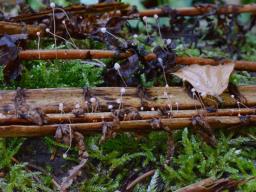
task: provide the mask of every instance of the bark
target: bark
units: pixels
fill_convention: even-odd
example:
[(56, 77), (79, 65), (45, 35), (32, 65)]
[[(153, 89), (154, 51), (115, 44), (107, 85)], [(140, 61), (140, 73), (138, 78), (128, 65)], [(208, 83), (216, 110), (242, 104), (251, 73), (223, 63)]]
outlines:
[[(191, 118), (169, 118), (165, 119), (161, 119), (161, 127), (157, 128), (152, 127), (152, 120), (142, 120), (124, 121), (120, 121), (117, 129), (113, 129), (113, 131), (120, 132), (141, 132), (158, 131), (166, 129), (170, 130), (178, 129), (186, 127), (192, 127), (192, 123)], [(0, 126), (0, 137), (18, 137), (23, 136), (21, 137), (39, 136), (50, 135), (54, 134), (59, 125), (57, 123), (52, 125), (44, 125), (40, 126), (36, 125), (14, 125)], [(205, 119), (209, 124), (213, 128), (222, 128), (235, 127), (244, 125), (240, 118), (236, 116), (214, 116), (210, 117), (206, 117)], [(102, 131), (102, 127), (103, 123), (101, 122), (97, 122), (93, 123), (71, 123), (70, 125), (73, 130), (84, 134), (88, 134)], [(255, 125), (256, 121), (256, 115), (250, 115), (250, 125)], [(110, 122), (110, 126), (116, 127), (114, 122)], [(248, 127), (248, 123), (244, 126)]]
[[(66, 113), (70, 112), (74, 109), (76, 104), (78, 104), (88, 112), (104, 112), (111, 111), (107, 108), (112, 105), (114, 109), (118, 109), (119, 105), (116, 100), (120, 98), (120, 87), (97, 87), (89, 89), (90, 98), (89, 99), (84, 97), (84, 90), (77, 88), (57, 88), (35, 89), (29, 89), (24, 91), (25, 98), (25, 102), (29, 107), (30, 109), (35, 108), (40, 108), (45, 113), (60, 113), (58, 104), (63, 103), (63, 111)], [(169, 101), (164, 94), (166, 87), (154, 87), (145, 90), (145, 94), (150, 98), (139, 98), (137, 88), (128, 87), (122, 98), (122, 108), (135, 108), (139, 110), (143, 107), (145, 111), (150, 111), (153, 107), (154, 110), (163, 109), (169, 110), (168, 105), (171, 105), (174, 111), (177, 107), (178, 103), (178, 110), (189, 109), (195, 110), (195, 107), (200, 110), (201, 105), (199, 101), (192, 99), (183, 88), (177, 87), (169, 87), (166, 92), (172, 97)], [(15, 114), (15, 104), (16, 90), (1, 90), (0, 95), (1, 100), (0, 107), (0, 113), (5, 115), (10, 114)], [(247, 101), (246, 106), (256, 106), (256, 86), (240, 86), (238, 89)], [(223, 101), (222, 108), (226, 108), (237, 107), (237, 103), (235, 99), (231, 98), (228, 92), (226, 92), (221, 95)], [(94, 107), (88, 107), (88, 101), (93, 97), (97, 99), (97, 106), (96, 108), (96, 102)]]
[[(223, 7), (221, 7), (217, 10), (217, 14), (221, 14), (240, 13), (254, 13), (256, 10), (256, 4), (247, 4), (249, 5), (237, 6), (235, 7), (231, 5)], [(210, 7), (188, 7), (186, 8), (178, 8), (174, 10), (176, 10), (178, 15), (185, 16), (194, 16), (201, 15), (207, 13), (213, 9)], [(141, 17), (146, 16), (153, 16), (156, 14), (162, 16), (166, 15), (162, 9), (152, 9), (150, 10), (146, 10), (139, 12), (139, 14)]]
[[(191, 127), (192, 116), (203, 113), (207, 122), (212, 126), (218, 128), (243, 125), (253, 125), (256, 121), (255, 108), (228, 108), (217, 109), (217, 111), (212, 113), (201, 110), (199, 111), (201, 106), (199, 102), (190, 98), (184, 89), (179, 87), (171, 87), (167, 88), (161, 87), (155, 87), (144, 90), (148, 98), (139, 98), (137, 88), (126, 88), (126, 91), (122, 97), (122, 102), (121, 111), (119, 114), (123, 113), (123, 117), (119, 118), (120, 124), (116, 125), (117, 122), (112, 112), (110, 112), (109, 105), (113, 106), (113, 110), (117, 110), (120, 106), (116, 101), (120, 96), (120, 87), (99, 87), (89, 89), (67, 88), (22, 90), (14, 91), (6, 90), (0, 91), (0, 136), (4, 137), (11, 136), (37, 136), (53, 134), (60, 123), (70, 123), (73, 129), (83, 133), (100, 132), (102, 128), (103, 121), (109, 123), (110, 127), (120, 127), (117, 131), (148, 131), (166, 129), (174, 129), (186, 127)], [(247, 106), (255, 106), (256, 102), (256, 86), (240, 86), (239, 90), (247, 100)], [(222, 107), (237, 107), (236, 100), (230, 97), (227, 92), (220, 96), (223, 100)], [(80, 108), (83, 109), (81, 115), (76, 116), (70, 112), (75, 109), (78, 103)], [(164, 91), (173, 96), (170, 101), (164, 95)], [(20, 117), (16, 117), (16, 110), (21, 110)], [(60, 103), (64, 104), (62, 113), (59, 108)], [(131, 112), (135, 112), (136, 116), (129, 116)], [(21, 104), (16, 102), (20, 100), (24, 101)], [(45, 113), (43, 119), (41, 119), (43, 111)], [(27, 114), (31, 114), (34, 118), (30, 118)], [(90, 104), (92, 98), (96, 101)], [(245, 115), (241, 118), (237, 114)], [(41, 122), (37, 126), (37, 120)], [(172, 110), (168, 105), (172, 105)], [(171, 111), (171, 116), (167, 115)], [(250, 115), (247, 119), (246, 115)]]
[[(102, 14), (110, 12), (113, 12), (114, 10), (118, 10), (126, 12), (129, 6), (128, 4), (120, 3), (101, 3), (103, 4), (83, 5), (73, 5), (63, 9), (69, 14), (76, 14), (76, 15), (88, 17), (88, 15), (93, 15)], [(24, 22), (30, 22), (38, 20), (43, 20), (41, 19), (52, 17), (52, 10), (53, 9), (49, 8), (36, 13), (23, 14), (15, 17), (10, 18), (12, 21), (19, 22), (23, 21)], [(55, 14), (58, 13), (62, 13), (61, 9), (56, 8), (55, 10)]]
[[(66, 113), (62, 114), (60, 113), (56, 113), (46, 114), (46, 118), (47, 124), (70, 123), (83, 123), (100, 122), (104, 121), (109, 122), (114, 120), (113, 112), (99, 112), (97, 113), (85, 113), (82, 115), (77, 116), (72, 113)], [(255, 115), (256, 113), (255, 109), (251, 109), (245, 108), (239, 110), (235, 108), (230, 109), (220, 109), (216, 112), (208, 112), (205, 110), (173, 110), (171, 114), (171, 118), (191, 118), (199, 113), (203, 114), (206, 116), (229, 116), (248, 115)], [(19, 118), (15, 115), (2, 115), (0, 118), (0, 125), (27, 125), (36, 124), (30, 119)], [(139, 112), (141, 119), (145, 120), (157, 118), (168, 118), (168, 115), (162, 115), (160, 111), (141, 111)], [(126, 120), (130, 120), (127, 117)]]
[[(119, 53), (115, 51), (103, 50), (65, 50), (29, 50), (20, 51), (19, 56), (20, 60), (35, 60), (64, 59), (93, 59), (114, 58), (118, 58), (117, 57), (121, 59), (126, 58), (132, 55), (132, 53), (128, 51), (127, 52)], [(204, 58), (198, 57), (193, 57), (177, 56), (176, 59), (176, 63), (179, 64), (189, 65), (193, 64), (208, 65), (217, 65), (221, 63), (225, 64), (230, 63), (235, 63), (235, 69), (237, 70), (256, 71), (256, 62), (246, 61), (241, 60), (239, 61), (233, 61), (229, 60), (217, 61), (213, 59)], [(156, 59), (156, 55), (153, 53), (149, 53), (149, 54), (145, 56), (145, 60), (149, 61), (154, 60)]]
[(27, 25), (26, 24), (24, 25), (17, 23), (10, 22), (0, 21), (0, 36), (6, 34), (13, 35), (11, 34), (16, 34), (25, 33), (29, 35), (31, 37), (35, 37), (37, 32), (40, 32), (42, 36), (44, 34), (44, 30), (40, 27), (39, 26)]

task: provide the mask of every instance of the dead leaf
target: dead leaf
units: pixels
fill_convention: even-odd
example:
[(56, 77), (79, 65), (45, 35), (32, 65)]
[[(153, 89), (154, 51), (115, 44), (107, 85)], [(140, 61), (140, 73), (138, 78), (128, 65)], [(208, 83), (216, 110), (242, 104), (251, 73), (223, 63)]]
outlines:
[(194, 128), (194, 131), (198, 133), (202, 137), (205, 142), (213, 147), (216, 147), (217, 143), (216, 136), (215, 138), (214, 132), (209, 124), (206, 120), (203, 115), (199, 114), (201, 115), (196, 115), (192, 117), (192, 124)]
[(88, 154), (87, 151), (85, 155), (84, 153), (85, 158), (82, 160), (81, 160), (79, 164), (73, 167), (73, 168), (68, 171), (68, 176), (63, 178), (62, 180), (61, 187), (61, 191), (66, 191), (72, 184), (75, 179), (76, 181), (76, 179), (80, 174), (81, 170), (85, 165), (88, 159)]
[(88, 160), (88, 158), (89, 156), (85, 146), (84, 140), (84, 136), (80, 133), (71, 129), (70, 125), (64, 124), (60, 124), (56, 130), (54, 138), (58, 141), (56, 142), (62, 142), (66, 144), (72, 144), (73, 141), (78, 149), (78, 152), (80, 163), (77, 165), (73, 167), (68, 171), (68, 175), (65, 177), (63, 177), (61, 185), (60, 184), (61, 191), (67, 191), (67, 190), (77, 178), (77, 177), (81, 175), (81, 170), (85, 165)]
[(174, 73), (173, 74), (179, 77), (185, 81), (187, 81), (192, 84), (196, 91), (200, 93), (217, 97), (218, 96), (223, 93), (226, 88), (228, 87), (229, 79), (229, 78), (231, 74), (234, 69), (234, 62), (229, 64), (213, 66), (209, 65), (204, 65), (204, 66), (196, 64), (184, 67), (178, 71)]
[(58, 142), (62, 142), (62, 140), (64, 144), (69, 145), (72, 141), (74, 137), (74, 135), (73, 131), (70, 126), (71, 125), (65, 124), (61, 124), (57, 127), (54, 137), (57, 141)]
[(255, 177), (250, 177), (252, 178), (236, 180), (229, 178), (223, 178), (215, 180), (211, 178), (208, 178), (203, 180), (180, 189), (175, 192), (220, 192), (225, 190), (234, 191), (239, 186), (249, 181), (250, 180), (255, 179)]
[[(27, 35), (26, 34), (8, 35), (6, 34), (0, 38), (0, 65), (3, 65), (4, 81), (8, 83), (11, 81), (9, 80), (14, 80), (18, 78), (21, 74), (22, 70), (22, 65), (21, 65), (19, 60), (18, 55), (21, 45), (21, 44), (18, 43), (27, 39)], [(19, 47), (16, 45), (19, 44)]]
[(175, 149), (175, 141), (172, 133), (171, 131), (168, 135), (167, 146), (167, 154), (165, 162), (167, 165), (170, 165), (172, 161), (174, 155)]
[(100, 139), (99, 144), (102, 144), (103, 143), (108, 139), (112, 138), (115, 134), (115, 132), (114, 132), (112, 124), (111, 124), (107, 122), (103, 122), (102, 125), (102, 135)]
[(152, 128), (153, 129), (158, 129), (162, 128), (162, 124), (160, 119), (158, 118), (154, 118), (149, 121)]

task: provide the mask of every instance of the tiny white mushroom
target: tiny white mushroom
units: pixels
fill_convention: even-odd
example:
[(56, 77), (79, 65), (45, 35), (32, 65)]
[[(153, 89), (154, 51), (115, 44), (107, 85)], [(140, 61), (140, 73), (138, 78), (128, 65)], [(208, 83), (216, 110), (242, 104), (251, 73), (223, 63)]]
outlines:
[(51, 31), (49, 30), (51, 29), (47, 28), (44, 30), (48, 33)]
[(120, 90), (120, 93), (123, 95), (126, 91), (126, 90), (123, 86)]
[(59, 110), (62, 111), (63, 111), (64, 107), (64, 104), (63, 103), (59, 103)]
[(65, 152), (63, 155), (64, 160), (65, 159), (67, 158), (67, 154)]
[(103, 33), (106, 33), (107, 31), (108, 30), (104, 27), (103, 27), (99, 30)]
[(163, 62), (162, 58), (159, 58), (157, 59), (160, 64), (164, 63)]
[(51, 2), (50, 5), (51, 8), (55, 8), (56, 6), (54, 2)]
[(41, 33), (39, 31), (35, 34), (38, 36), (40, 36)]
[(118, 71), (120, 68), (120, 64), (119, 63), (115, 63), (114, 65), (114, 69)]
[(167, 45), (169, 45), (173, 42), (172, 41), (171, 39), (167, 39), (166, 42)]
[(91, 99), (90, 97), (90, 102), (93, 103), (97, 102), (96, 101), (96, 98), (92, 97)]
[(147, 16), (144, 16), (143, 18), (143, 22), (144, 20), (146, 23), (147, 19)]
[(156, 14), (154, 14), (154, 18), (157, 19), (158, 19), (158, 15)]
[(108, 109), (110, 110), (113, 109), (113, 105), (108, 105)]
[(139, 35), (135, 34), (134, 33), (133, 38), (137, 39), (135, 38), (138, 38), (138, 36)]
[(119, 105), (121, 103), (121, 99), (117, 98), (119, 99), (116, 99), (116, 101)]

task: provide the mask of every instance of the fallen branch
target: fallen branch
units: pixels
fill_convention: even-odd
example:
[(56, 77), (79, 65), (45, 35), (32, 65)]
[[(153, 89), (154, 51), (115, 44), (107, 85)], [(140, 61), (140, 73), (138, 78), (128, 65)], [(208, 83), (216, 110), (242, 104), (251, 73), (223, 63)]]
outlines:
[[(61, 103), (63, 112), (67, 113), (72, 111), (77, 105), (85, 110), (86, 113), (97, 112), (105, 112), (110, 111), (109, 107), (111, 106), (113, 110), (118, 109), (120, 104), (116, 101), (120, 98), (120, 87), (96, 87), (88, 90), (90, 94), (90, 98), (85, 98), (83, 89), (75, 88), (56, 88), (32, 89), (24, 90), (24, 97), (26, 104), (32, 109), (40, 108), (40, 111), (47, 113), (60, 113), (59, 106)], [(142, 106), (144, 111), (163, 109), (168, 110), (171, 105), (173, 110), (177, 109), (177, 103), (179, 110), (190, 109), (195, 110), (195, 107), (200, 110), (201, 106), (199, 101), (191, 98), (183, 88), (177, 87), (168, 87), (167, 89), (164, 87), (153, 87), (145, 90), (145, 93), (149, 98), (141, 102), (141, 99), (138, 95), (138, 89), (136, 88), (128, 87), (123, 95), (122, 100), (122, 104), (123, 108), (135, 108), (140, 111)], [(5, 115), (16, 114), (15, 98), (17, 93), (15, 90), (1, 90), (0, 95), (1, 100), (0, 107), (0, 114)], [(256, 86), (240, 86), (239, 89), (240, 93), (244, 96), (247, 101), (246, 106), (256, 106)], [(222, 100), (222, 107), (224, 108), (237, 107), (237, 101), (230, 96), (227, 91), (220, 96)], [(91, 106), (90, 101), (91, 98), (97, 99), (98, 103), (98, 108)], [(165, 91), (172, 97), (170, 102), (164, 94)]]
[[(118, 129), (112, 131), (119, 132), (139, 132), (143, 131), (144, 132), (165, 130), (167, 129), (170, 131), (176, 129), (180, 129), (186, 127), (193, 127), (191, 118), (169, 118), (167, 119), (160, 119), (161, 126), (156, 127), (152, 127), (152, 120), (142, 120), (124, 121), (120, 121)], [(36, 136), (41, 136), (50, 135), (54, 134), (59, 125), (57, 123), (52, 125), (44, 125), (40, 126), (36, 125), (18, 125), (0, 126), (0, 137), (20, 137), (27, 136), (25, 137)], [(251, 125), (252, 126), (256, 124), (256, 115), (250, 115), (248, 123), (244, 124), (240, 117), (234, 116), (217, 116), (205, 117), (205, 121), (207, 121), (212, 128), (224, 128), (241, 126), (245, 125), (247, 127)], [(80, 132), (84, 134), (96, 133), (97, 131), (98, 133), (102, 132), (102, 122), (98, 122), (94, 123), (74, 123), (68, 124), (71, 126), (72, 130)], [(113, 122), (109, 122), (110, 127), (114, 125)]]
[[(196, 7), (189, 7), (173, 9), (172, 11), (176, 12), (179, 16), (196, 16), (208, 13), (216, 9), (216, 14), (221, 14), (242, 13), (256, 13), (256, 4), (249, 4), (241, 6), (231, 5), (223, 6), (215, 9), (214, 4), (208, 4), (208, 6)], [(67, 13), (83, 15), (94, 14), (98, 14), (108, 12), (113, 12), (114, 10), (118, 10), (123, 12), (122, 16), (127, 16), (127, 12), (132, 12), (132, 8), (128, 4), (118, 3), (100, 3), (102, 4), (86, 5), (77, 5), (65, 8), (64, 9)], [(11, 20), (20, 22), (21, 21), (30, 22), (34, 20), (42, 19), (48, 17), (52, 17), (52, 9), (47, 9), (37, 13), (25, 14), (21, 15), (11, 18)], [(134, 14), (141, 17), (146, 16), (151, 17), (156, 14), (160, 16), (168, 16), (168, 12), (163, 9), (159, 8), (155, 9), (144, 10)], [(61, 12), (60, 10), (56, 9), (56, 13)]]
[[(118, 58), (123, 59), (128, 57), (132, 55), (132, 53), (131, 52), (127, 52), (119, 53), (115, 51), (103, 50), (67, 50), (62, 49), (60, 50), (28, 50), (20, 51), (19, 55), (19, 59), (24, 60), (38, 60), (61, 59), (93, 59), (114, 58)], [(235, 63), (235, 69), (237, 70), (256, 71), (256, 62), (246, 61), (242, 61), (244, 60), (237, 61), (225, 60), (219, 61), (212, 59), (196, 57), (177, 56), (176, 59), (176, 63), (179, 64), (189, 65), (193, 64), (208, 65), (217, 65), (221, 63), (225, 64), (230, 63)], [(149, 53), (149, 54), (145, 56), (145, 60), (147, 61), (156, 60), (156, 55), (153, 53)]]
[[(80, 16), (85, 15), (85, 17), (89, 15), (103, 14), (105, 13), (112, 12), (115, 10), (124, 11), (126, 12), (129, 6), (128, 4), (120, 3), (98, 3), (100, 4), (84, 5), (85, 4), (77, 5), (73, 5), (69, 7), (63, 8), (68, 14), (75, 14)], [(12, 21), (19, 22), (30, 22), (35, 20), (37, 21), (46, 18), (52, 17), (52, 10), (53, 9), (49, 8), (36, 13), (22, 14), (18, 16), (14, 17), (11, 18)], [(55, 14), (58, 13), (63, 13), (61, 9), (56, 8), (55, 10)]]
[(35, 36), (36, 36), (37, 32), (39, 32), (43, 35), (44, 34), (44, 30), (41, 27), (27, 24), (22, 24), (10, 22), (0, 21), (0, 36), (5, 35), (3, 34), (8, 34), (8, 35), (24, 33), (29, 35), (30, 37)]
[[(50, 114), (46, 114), (45, 121), (48, 122), (44, 124), (71, 123), (81, 123), (102, 122), (102, 120), (107, 122), (115, 120), (112, 112), (99, 112), (97, 113), (85, 113), (81, 115), (77, 116), (71, 113), (60, 114), (62, 113)], [(206, 110), (173, 110), (171, 114), (171, 118), (193, 118), (191, 117), (198, 114), (204, 114), (204, 116), (223, 116), (254, 115), (256, 114), (256, 109), (243, 108), (239, 110), (236, 108), (229, 109), (220, 109), (215, 112), (209, 112)], [(0, 125), (29, 125), (36, 123), (29, 119), (19, 118), (15, 115), (10, 115), (0, 115)], [(161, 111), (142, 111), (138, 112), (142, 120), (157, 118), (165, 118), (168, 116), (161, 114)], [(127, 118), (126, 121), (131, 119)]]
[[(223, 6), (219, 8), (216, 10), (216, 14), (222, 14), (241, 13), (255, 13), (256, 11), (256, 4), (249, 4), (241, 6), (231, 5)], [(214, 4), (208, 4), (209, 6), (196, 7), (192, 7), (182, 8), (172, 9), (178, 14), (176, 15), (185, 16), (196, 16), (204, 14), (211, 12), (214, 8)], [(165, 16), (169, 14), (162, 9), (151, 9), (147, 10), (144, 10), (138, 13), (140, 17), (147, 16), (153, 16), (156, 14), (160, 16)]]

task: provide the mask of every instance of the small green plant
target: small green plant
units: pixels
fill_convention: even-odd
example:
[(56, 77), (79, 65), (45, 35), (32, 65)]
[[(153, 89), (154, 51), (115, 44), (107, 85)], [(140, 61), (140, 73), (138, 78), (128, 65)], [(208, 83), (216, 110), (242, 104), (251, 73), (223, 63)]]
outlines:
[(12, 163), (12, 159), (14, 155), (18, 152), (24, 140), (25, 139), (16, 138), (8, 139), (0, 138), (0, 158), (1, 156), (0, 163), (0, 169), (4, 169), (10, 167)]
[[(82, 87), (86, 86), (90, 87), (98, 85), (102, 83), (102, 76), (101, 78), (102, 68), (97, 68), (89, 64), (83, 63), (79, 60), (67, 61), (56, 60), (52, 62), (41, 61), (37, 61), (29, 62), (25, 63), (24, 73), (23, 74), (20, 81), (14, 82), (7, 87), (11, 88), (18, 87), (16, 86), (27, 88), (42, 88), (49, 87), (47, 88), (60, 87)], [(2, 86), (0, 83), (0, 88), (7, 88), (3, 83), (3, 74), (0, 68), (0, 82), (2, 82)]]
[(1, 179), (0, 180), (0, 189), (5, 192), (10, 192), (17, 191), (17, 190), (21, 192), (28, 192), (47, 191), (52, 191), (39, 183), (35, 179), (35, 177), (39, 176), (39, 173), (37, 172), (28, 172), (25, 170), (26, 164), (24, 163), (22, 164), (16, 164), (11, 167), (9, 172), (7, 176), (5, 178)]

